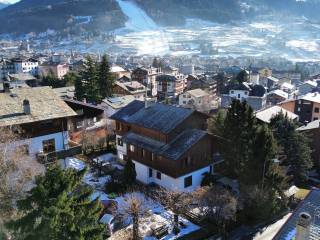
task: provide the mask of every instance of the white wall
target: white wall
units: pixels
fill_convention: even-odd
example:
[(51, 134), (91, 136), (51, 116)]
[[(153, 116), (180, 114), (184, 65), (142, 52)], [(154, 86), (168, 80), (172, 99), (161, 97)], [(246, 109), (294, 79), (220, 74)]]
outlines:
[[(135, 165), (137, 175), (137, 179), (141, 182), (146, 184), (155, 183), (167, 189), (177, 191), (183, 191), (187, 192), (196, 190), (201, 184), (201, 182), (203, 178), (203, 174), (210, 171), (210, 166), (200, 169), (181, 177), (177, 178), (173, 178), (162, 173), (161, 174), (161, 180), (156, 177), (157, 171), (158, 170), (153, 169), (153, 175), (150, 179), (149, 174), (149, 167), (142, 164), (136, 161), (133, 161)], [(192, 185), (186, 188), (184, 188), (184, 179), (187, 177), (191, 176), (192, 174)]]
[[(229, 92), (229, 96), (233, 98), (242, 99), (242, 98), (246, 99), (249, 95), (249, 91), (239, 90), (230, 90)], [(240, 94), (240, 98), (239, 96)]]
[(60, 132), (52, 134), (36, 137), (28, 139), (21, 140), (15, 143), (16, 145), (17, 146), (28, 145), (29, 154), (32, 158), (33, 157), (38, 153), (42, 151), (43, 151), (43, 141), (46, 140), (55, 139), (55, 145), (56, 151), (62, 151), (60, 150), (68, 149), (68, 140), (69, 136), (67, 131), (63, 131), (65, 132)]

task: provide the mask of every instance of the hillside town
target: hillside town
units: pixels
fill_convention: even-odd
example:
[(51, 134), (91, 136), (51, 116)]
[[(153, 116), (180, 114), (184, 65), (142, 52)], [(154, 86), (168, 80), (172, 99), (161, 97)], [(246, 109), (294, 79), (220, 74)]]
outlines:
[(0, 180), (0, 239), (13, 239), (21, 235), (26, 239), (44, 239), (48, 236), (57, 239), (251, 239), (259, 240), (279, 239), (313, 240), (320, 239), (320, 219), (319, 215), (320, 193), (320, 65), (316, 63), (293, 63), (286, 61), (279, 63), (256, 60), (256, 64), (249, 64), (249, 59), (205, 59), (195, 56), (187, 58), (159, 57), (136, 57), (132, 56), (68, 53), (35, 54), (26, 45), (16, 54), (3, 54), (0, 64)]

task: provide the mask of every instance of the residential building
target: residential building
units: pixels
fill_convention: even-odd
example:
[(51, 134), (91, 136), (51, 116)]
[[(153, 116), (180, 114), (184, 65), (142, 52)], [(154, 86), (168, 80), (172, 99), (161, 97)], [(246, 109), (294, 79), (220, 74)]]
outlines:
[(68, 141), (68, 124), (71, 118), (77, 115), (50, 87), (39, 87), (35, 88), (14, 88), (7, 92), (0, 93), (0, 128), (5, 127), (10, 127), (13, 129), (21, 129), (21, 138), (16, 145), (24, 147), (26, 151), (30, 156), (34, 157), (40, 154), (47, 154), (53, 152), (62, 151), (69, 148)]
[(299, 116), (279, 106), (273, 106), (268, 108), (260, 110), (256, 112), (255, 113), (256, 118), (261, 122), (269, 124), (272, 118), (276, 116), (281, 113), (286, 116), (291, 120), (296, 121), (299, 119)]
[(125, 76), (126, 77), (130, 77), (130, 71), (126, 70), (123, 68), (119, 66), (113, 66), (110, 68), (110, 72), (113, 73), (117, 80), (118, 79), (119, 79)]
[(215, 150), (212, 137), (205, 131), (207, 128), (207, 115), (203, 114), (191, 109), (184, 108), (158, 103), (153, 103), (137, 101), (133, 101), (110, 118), (116, 121), (116, 133), (118, 157), (123, 161), (130, 159), (133, 161), (137, 175), (137, 180), (145, 184), (150, 184), (154, 183), (171, 190), (186, 191), (191, 191), (199, 187), (203, 178), (204, 174), (213, 171), (213, 154)]
[(44, 63), (39, 66), (38, 72), (40, 76), (46, 76), (50, 75), (50, 74), (59, 79), (63, 79), (63, 78), (69, 71), (69, 65), (65, 63)]
[(101, 105), (105, 110), (105, 114), (107, 118), (111, 117), (111, 116), (124, 107), (135, 100), (135, 97), (132, 95), (125, 95), (123, 96), (115, 97), (111, 97), (107, 98), (102, 101)]
[(124, 82), (116, 81), (113, 87), (113, 94), (117, 96), (120, 96), (131, 95), (135, 97), (135, 99), (140, 100), (144, 100), (147, 90), (145, 86), (142, 84), (136, 81)]
[(151, 67), (147, 68), (139, 67), (132, 71), (131, 77), (132, 81), (136, 81), (142, 84), (143, 84), (149, 88), (148, 96), (157, 96), (157, 88), (156, 77), (161, 74), (161, 68), (157, 68)]
[(7, 74), (11, 74), (15, 73), (15, 71), (13, 63), (11, 61), (4, 59), (3, 58), (0, 62), (0, 81), (4, 79), (9, 75)]
[(86, 134), (91, 137), (90, 141), (94, 141), (99, 142), (99, 140), (104, 141), (108, 133), (107, 128), (106, 122), (104, 116), (104, 110), (102, 107), (83, 102), (68, 98), (64, 98), (65, 103), (75, 112), (78, 114), (70, 120), (68, 126), (69, 133), (70, 135), (70, 139), (73, 143), (82, 144), (85, 137), (86, 139)]
[(294, 99), (286, 101), (279, 103), (279, 105), (289, 111), (293, 112), (298, 115), (299, 115), (299, 121), (302, 123), (306, 123), (314, 121), (320, 119), (320, 94), (318, 93), (308, 93), (308, 94), (301, 96), (297, 99)]
[(311, 92), (315, 89), (317, 88), (317, 83), (316, 81), (312, 81), (308, 80), (304, 82), (298, 86), (298, 94), (301, 95), (299, 96), (304, 95)]
[[(227, 93), (221, 95), (221, 107), (225, 108), (229, 107), (233, 99), (237, 99), (241, 101), (245, 101), (256, 111), (261, 109), (265, 107), (267, 103), (267, 99), (266, 97), (265, 90), (262, 86), (258, 85), (251, 85), (245, 82), (244, 83), (238, 84), (232, 84), (228, 86), (228, 90), (229, 89)], [(255, 89), (259, 89), (258, 91)]]
[(162, 100), (172, 98), (170, 99), (174, 99), (182, 93), (183, 93), (185, 86), (185, 80), (184, 75), (179, 74), (177, 75), (161, 75), (157, 76), (156, 80), (157, 84), (158, 99)]
[(38, 65), (39, 65), (37, 60), (32, 58), (15, 58), (11, 60), (14, 66), (14, 73), (30, 73), (33, 75), (37, 75), (38, 73)]
[(279, 89), (277, 89), (272, 91), (268, 93), (267, 94), (267, 104), (270, 105), (277, 105), (277, 104), (282, 102), (288, 100), (289, 96), (289, 94)]
[(179, 106), (194, 109), (200, 112), (208, 113), (212, 110), (218, 108), (218, 103), (214, 96), (201, 89), (193, 89), (195, 90), (190, 90), (183, 93), (179, 95)]

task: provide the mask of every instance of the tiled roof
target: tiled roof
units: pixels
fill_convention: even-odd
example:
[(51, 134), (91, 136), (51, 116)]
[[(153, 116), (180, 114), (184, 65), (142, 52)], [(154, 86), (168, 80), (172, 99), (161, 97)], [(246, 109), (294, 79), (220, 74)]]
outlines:
[(295, 239), (296, 229), (297, 222), (301, 213), (305, 212), (309, 214), (312, 218), (309, 240), (320, 240), (320, 189), (312, 189), (309, 194), (299, 205), (295, 211), (290, 217), (277, 234), (272, 240), (291, 240)]
[[(28, 123), (53, 119), (73, 116), (77, 115), (58, 95), (54, 90), (49, 87), (39, 87), (35, 88), (19, 88), (11, 89), (11, 93), (0, 93), (0, 126), (7, 126)], [(24, 114), (23, 109), (23, 100), (28, 100), (30, 104), (31, 114)]]

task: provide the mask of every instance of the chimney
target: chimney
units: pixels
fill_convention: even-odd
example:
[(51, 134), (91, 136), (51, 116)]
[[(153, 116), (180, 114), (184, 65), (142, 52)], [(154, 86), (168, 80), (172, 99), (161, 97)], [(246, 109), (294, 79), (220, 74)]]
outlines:
[(29, 100), (25, 99), (23, 102), (23, 108), (24, 114), (29, 115), (31, 114), (31, 109)]
[(301, 212), (303, 213), (300, 213), (296, 228), (296, 236), (295, 240), (308, 240), (310, 235), (310, 230), (312, 219), (311, 215), (305, 212)]

